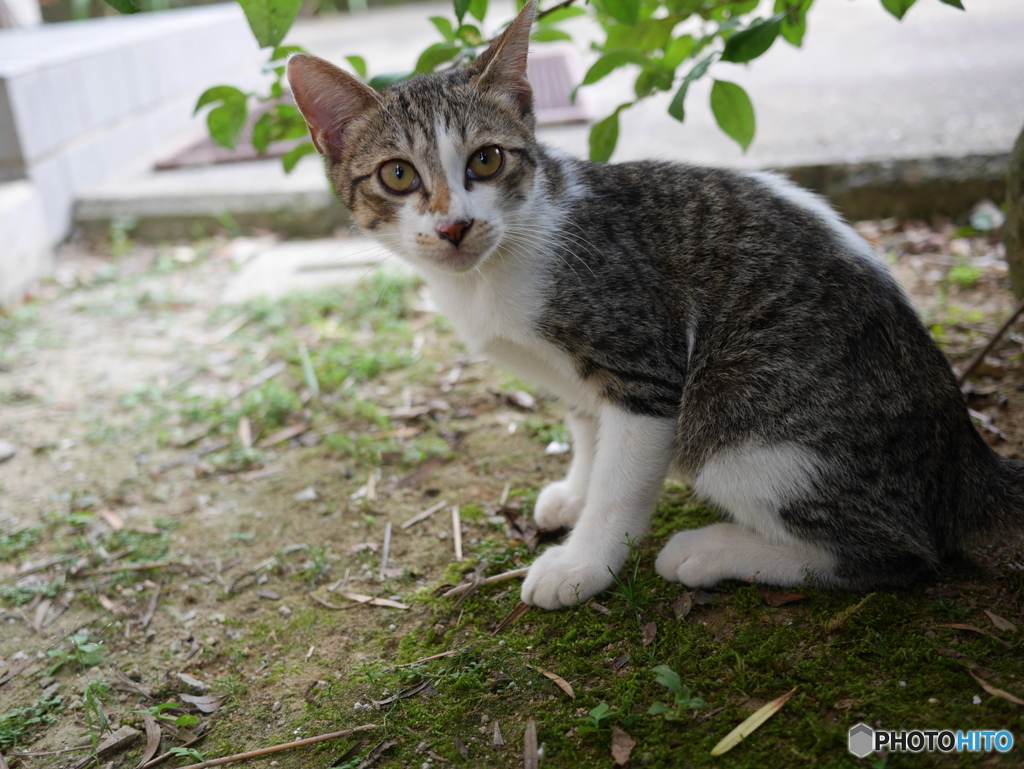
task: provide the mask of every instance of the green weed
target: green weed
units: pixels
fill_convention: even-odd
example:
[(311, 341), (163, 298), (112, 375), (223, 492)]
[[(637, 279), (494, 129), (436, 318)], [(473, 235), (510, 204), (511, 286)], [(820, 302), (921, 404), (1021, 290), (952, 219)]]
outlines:
[(648, 714), (656, 716), (663, 715), (667, 721), (683, 721), (686, 709), (702, 709), (706, 708), (706, 703), (702, 698), (692, 697), (690, 687), (685, 685), (679, 675), (667, 665), (659, 665), (652, 670), (657, 673), (656, 682), (666, 687), (674, 696), (674, 707), (659, 701), (654, 703), (648, 710)]
[(37, 544), (42, 540), (42, 527), (37, 525), (25, 528), (0, 537), (0, 561), (8, 561), (13, 559)]
[(14, 709), (0, 715), (0, 749), (8, 749), (17, 747), (28, 739), (37, 730), (50, 724), (55, 723), (60, 719), (54, 714), (63, 710), (62, 697), (45, 697), (28, 706)]

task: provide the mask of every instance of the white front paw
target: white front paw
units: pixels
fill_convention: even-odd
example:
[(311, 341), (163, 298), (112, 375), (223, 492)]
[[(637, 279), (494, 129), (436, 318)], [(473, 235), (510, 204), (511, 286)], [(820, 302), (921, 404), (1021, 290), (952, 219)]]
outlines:
[(563, 480), (549, 484), (540, 492), (534, 510), (534, 518), (540, 528), (544, 530), (553, 530), (563, 527), (570, 527), (574, 526), (585, 504), (585, 497), (573, 489), (568, 482)]
[(704, 529), (681, 531), (673, 536), (658, 555), (655, 564), (656, 572), (667, 580), (673, 582), (680, 582), (691, 588), (704, 587), (712, 587), (723, 578), (721, 567), (722, 551), (714, 547), (714, 543), (708, 541), (708, 528)]
[(550, 547), (531, 565), (522, 588), (521, 599), (525, 603), (552, 610), (574, 605), (610, 587), (613, 581), (612, 574), (603, 562), (588, 562), (566, 545)]

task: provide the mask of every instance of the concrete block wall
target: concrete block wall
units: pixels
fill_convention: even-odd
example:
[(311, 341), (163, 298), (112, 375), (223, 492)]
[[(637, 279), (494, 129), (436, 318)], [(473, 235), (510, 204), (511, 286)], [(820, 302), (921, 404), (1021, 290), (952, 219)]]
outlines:
[[(25, 29), (0, 30), (0, 183), (25, 178), (34, 186), (42, 211), (46, 239), (52, 246), (69, 235), (75, 196), (109, 179), (146, 166), (161, 155), (203, 132), (201, 119), (191, 117), (195, 101), (208, 86), (224, 83), (253, 85), (266, 54), (259, 51), (238, 4), (227, 4), (48, 25)], [(0, 263), (10, 259), (0, 240)], [(0, 281), (0, 294), (10, 293)]]

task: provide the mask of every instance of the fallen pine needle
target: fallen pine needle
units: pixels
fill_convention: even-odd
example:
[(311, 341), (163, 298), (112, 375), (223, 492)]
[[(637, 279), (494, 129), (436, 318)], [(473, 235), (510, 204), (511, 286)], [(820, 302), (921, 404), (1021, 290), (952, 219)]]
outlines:
[(309, 594), (312, 599), (326, 608), (333, 610), (346, 610), (362, 605), (370, 605), (401, 609), (409, 609), (409, 606), (398, 602), (387, 599), (374, 598), (370, 596), (352, 593), (339, 593), (337, 594), (354, 602), (353, 603), (341, 606), (329, 603), (315, 595)]
[(201, 769), (245, 760), (331, 740), (349, 736), (355, 733), (377, 728), (377, 724), (367, 724), (362, 726), (270, 747), (248, 752), (205, 761), (184, 767), (180, 769)]
[(179, 565), (175, 561), (163, 561), (161, 562), (156, 562), (97, 568), (82, 571), (72, 572), (69, 576), (76, 579), (91, 576), (114, 574), (126, 571), (142, 571), (150, 569), (162, 569), (170, 566)]
[(446, 506), (447, 502), (442, 500), (442, 501), (434, 505), (410, 519), (401, 525), (400, 528), (407, 529), (431, 516)]
[(457, 650), (451, 650), (443, 652), (437, 654), (422, 658), (410, 663), (406, 663), (394, 666), (397, 668), (408, 667), (439, 659), (456, 656), (460, 652)]
[(976, 672), (976, 668), (969, 668), (968, 672), (982, 687), (985, 691), (992, 695), (1009, 701), (1019, 705), (1024, 705), (1024, 700), (1010, 693), (996, 687), (990, 684), (982, 678)]
[[(528, 571), (528, 567), (525, 567), (486, 578), (479, 583), (478, 587), (525, 576)], [(468, 583), (454, 587), (444, 593), (442, 597), (447, 598), (457, 596), (469, 590), (473, 587), (473, 583)]]
[(380, 563), (379, 578), (379, 582), (384, 582), (386, 577), (386, 571), (388, 567), (392, 533), (392, 526), (391, 522), (387, 522), (385, 529)]
[(779, 697), (763, 706), (735, 728), (711, 750), (711, 756), (719, 756), (724, 754), (735, 747), (743, 740), (759, 728), (768, 720), (779, 711), (799, 688), (795, 688), (786, 694)]
[(455, 561), (463, 561), (460, 509), (458, 505), (452, 507), (453, 543), (454, 543)]

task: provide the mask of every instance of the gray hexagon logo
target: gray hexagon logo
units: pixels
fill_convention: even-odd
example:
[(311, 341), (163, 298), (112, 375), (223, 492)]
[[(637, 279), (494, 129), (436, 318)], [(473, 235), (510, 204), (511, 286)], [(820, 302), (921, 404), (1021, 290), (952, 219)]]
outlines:
[(848, 748), (851, 753), (859, 758), (863, 758), (870, 754), (873, 750), (874, 738), (874, 729), (863, 723), (859, 723), (849, 729), (848, 736)]

